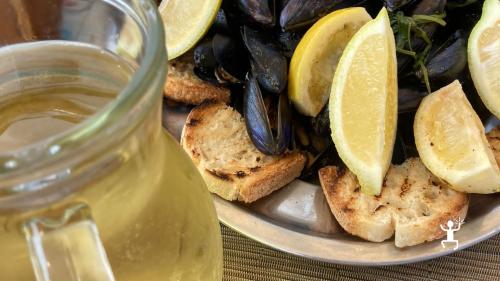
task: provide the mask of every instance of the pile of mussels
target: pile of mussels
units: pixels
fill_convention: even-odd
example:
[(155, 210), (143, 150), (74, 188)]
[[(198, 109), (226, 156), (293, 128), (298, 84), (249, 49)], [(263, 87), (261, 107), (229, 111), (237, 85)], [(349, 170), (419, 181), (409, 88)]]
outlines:
[(265, 154), (278, 155), (289, 149), (299, 149), (307, 152), (309, 157), (308, 166), (303, 173), (302, 179), (315, 180), (317, 169), (330, 164), (341, 164), (331, 140), (327, 107), (315, 118), (303, 116), (292, 108), (287, 97), (288, 64), (296, 46), (307, 29), (321, 17), (335, 10), (352, 6), (363, 6), (373, 18), (384, 5), (389, 12), (398, 50), (399, 117), (397, 139), (394, 150), (393, 163), (402, 163), (406, 158), (416, 155), (412, 126), (415, 112), (421, 99), (429, 93), (459, 78), (476, 111), (483, 119), (490, 116), (478, 97), (467, 68), (467, 54), (466, 50), (468, 35), (480, 17), (483, 1), (465, 0), (448, 1), (443, 0), (224, 0), (211, 29), (194, 49), (195, 72), (198, 77), (209, 82), (230, 87), (232, 92), (232, 106), (243, 113), (249, 135), (257, 148)]

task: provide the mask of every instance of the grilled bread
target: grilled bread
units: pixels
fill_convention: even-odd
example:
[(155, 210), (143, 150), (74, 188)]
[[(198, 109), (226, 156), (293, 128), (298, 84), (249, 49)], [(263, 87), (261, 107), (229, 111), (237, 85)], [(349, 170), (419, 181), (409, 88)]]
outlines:
[(319, 172), (321, 184), (331, 210), (338, 222), (346, 231), (369, 241), (380, 242), (395, 236), (395, 246), (400, 247), (411, 246), (443, 237), (445, 233), (441, 230), (440, 225), (445, 225), (448, 220), (465, 219), (468, 207), (468, 198), (466, 194), (452, 190), (430, 173), (418, 158), (411, 158), (401, 165), (391, 166), (385, 178), (380, 196), (367, 195), (359, 191), (360, 187), (355, 175), (350, 171), (332, 166), (322, 168)]
[(179, 58), (169, 62), (169, 67), (166, 82), (164, 88), (164, 94), (168, 99), (186, 104), (198, 105), (205, 101), (210, 100), (220, 101), (225, 103), (229, 102), (230, 96), (230, 90), (224, 87), (215, 85), (200, 79), (194, 74), (194, 64), (192, 61), (192, 54), (190, 53)]
[(243, 118), (237, 111), (221, 102), (206, 102), (192, 110), (188, 117), (182, 133), (181, 144), (190, 156), (205, 180), (209, 190), (227, 200), (237, 200), (249, 203), (259, 199), (282, 187), (300, 175), (305, 163), (305, 157), (297, 152), (289, 152), (281, 156), (270, 156), (262, 153), (255, 148), (248, 135)]

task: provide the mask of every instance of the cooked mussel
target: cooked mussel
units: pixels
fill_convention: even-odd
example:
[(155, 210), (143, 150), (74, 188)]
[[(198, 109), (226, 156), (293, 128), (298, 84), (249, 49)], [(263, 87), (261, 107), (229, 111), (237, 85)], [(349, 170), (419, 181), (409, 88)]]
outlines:
[(243, 110), (248, 133), (254, 145), (263, 153), (270, 155), (279, 155), (285, 152), (291, 140), (291, 109), (286, 92), (281, 93), (278, 98), (273, 95), (267, 95), (272, 99), (277, 99), (277, 102), (272, 102), (271, 106), (277, 103), (276, 121), (275, 124), (271, 124), (267, 109), (263, 97), (263, 93), (255, 76), (251, 71), (247, 76), (243, 105)]
[(384, 0), (384, 5), (387, 9), (387, 10), (391, 12), (399, 10), (408, 5), (416, 1), (414, 0)]
[(310, 119), (310, 124), (313, 130), (316, 134), (320, 136), (329, 137), (331, 133), (330, 124), (328, 105), (328, 101), (321, 111), (318, 115)]
[(428, 93), (424, 91), (421, 91), (417, 89), (407, 88), (400, 88), (398, 91), (398, 113), (412, 112), (416, 111), (421, 101)]
[[(428, 62), (426, 64), (426, 68), (428, 76), (434, 87), (440, 87), (448, 84), (458, 78), (460, 74), (462, 74), (467, 64), (467, 40), (464, 32), (458, 30), (447, 40), (433, 52), (429, 56)], [(422, 72), (418, 71), (416, 75), (422, 78)]]
[(276, 36), (283, 53), (286, 57), (290, 58), (294, 55), (293, 54), (303, 35), (302, 33), (296, 32), (287, 32), (279, 31)]
[(275, 10), (275, 0), (238, 0), (238, 7), (243, 13), (249, 17), (254, 21), (265, 26), (271, 27), (275, 25), (275, 18), (274, 14)]
[(287, 84), (287, 77), (288, 73), (287, 66), (287, 60), (274, 40), (261, 34), (257, 31), (247, 26), (244, 26), (242, 32), (243, 40), (249, 53), (251, 58), (250, 62), (252, 67), (253, 72), (262, 87), (267, 91), (278, 94), (282, 93)]
[(352, 6), (357, 6), (367, 1), (365, 0), (289, 0), (281, 11), (280, 18), (280, 25), (283, 30), (287, 31), (300, 29), (309, 26), (323, 16), (337, 9)]

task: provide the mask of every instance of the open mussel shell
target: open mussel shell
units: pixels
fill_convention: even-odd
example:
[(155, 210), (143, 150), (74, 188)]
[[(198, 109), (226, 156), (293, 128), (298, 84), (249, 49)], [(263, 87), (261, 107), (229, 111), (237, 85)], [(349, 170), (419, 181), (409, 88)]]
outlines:
[[(426, 64), (427, 73), (430, 80), (436, 88), (449, 84), (460, 76), (466, 68), (467, 62), (467, 40), (464, 32), (458, 30), (431, 55)], [(417, 76), (422, 77), (422, 73), (417, 71)]]
[(281, 11), (280, 18), (280, 25), (282, 29), (286, 31), (302, 29), (311, 25), (321, 17), (337, 9), (353, 6), (357, 6), (363, 4), (367, 0), (289, 0)]
[(252, 72), (254, 73), (261, 86), (267, 91), (279, 94), (283, 92), (287, 85), (287, 79), (288, 73), (287, 60), (276, 43), (272, 39), (260, 34), (259, 32), (247, 26), (244, 26), (242, 32), (243, 40), (251, 57)]
[(231, 77), (229, 82), (238, 81), (244, 81), (245, 75), (248, 71), (249, 68), (247, 56), (241, 43), (237, 40), (225, 34), (217, 33), (212, 40), (212, 45), (214, 56), (218, 64), (217, 74), (224, 73), (225, 77)]
[(287, 97), (287, 93), (283, 92), (278, 99), (276, 123), (274, 127), (270, 124), (270, 120), (259, 84), (254, 74), (250, 72), (247, 77), (243, 105), (243, 109), (247, 130), (251, 140), (258, 150), (265, 154), (272, 155), (279, 155), (285, 152), (291, 140), (291, 108)]
[(273, 27), (275, 24), (275, 16), (274, 14), (276, 9), (275, 6), (275, 0), (237, 0), (239, 10), (249, 17), (255, 22), (268, 27)]

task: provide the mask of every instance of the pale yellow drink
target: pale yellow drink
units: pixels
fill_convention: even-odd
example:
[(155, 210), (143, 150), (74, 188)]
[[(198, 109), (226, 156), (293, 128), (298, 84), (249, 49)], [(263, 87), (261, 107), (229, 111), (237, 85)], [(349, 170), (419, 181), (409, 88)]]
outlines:
[[(159, 127), (159, 111), (153, 113), (125, 142), (109, 151), (109, 155), (100, 155), (109, 161), (105, 168), (85, 178), (89, 181), (67, 198), (42, 210), (3, 210), (0, 205), (0, 280), (35, 281), (25, 237), (21, 230), (24, 222), (30, 217), (77, 202), (86, 203), (90, 208), (98, 229), (116, 280), (126, 281), (193, 280), (221, 280), (222, 270), (222, 254), (219, 228), (210, 196), (200, 176), (190, 161), (174, 139)], [(115, 98), (117, 94), (130, 80), (134, 66), (99, 49), (82, 44), (68, 44), (57, 41), (18, 46), (12, 46), (8, 54), (0, 51), (0, 74), (7, 73), (6, 55), (13, 61), (26, 61), (26, 66), (16, 64), (17, 68), (29, 69), (30, 58), (26, 58), (28, 52), (33, 57), (51, 54), (57, 54), (46, 62), (63, 69), (47, 73), (45, 77), (26, 75), (0, 85), (0, 154), (22, 148), (69, 129), (92, 115)], [(42, 79), (45, 86), (29, 90), (13, 91), (17, 88), (35, 83), (35, 79)], [(77, 233), (73, 238), (79, 240)]]

